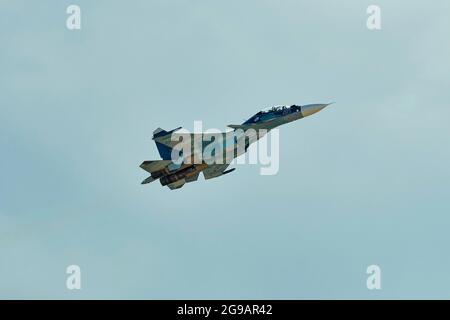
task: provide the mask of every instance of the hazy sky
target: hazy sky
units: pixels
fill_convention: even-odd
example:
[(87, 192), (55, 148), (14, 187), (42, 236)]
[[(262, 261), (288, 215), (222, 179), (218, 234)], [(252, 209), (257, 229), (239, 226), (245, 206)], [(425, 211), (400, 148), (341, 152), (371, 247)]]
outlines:
[[(426, 1), (302, 1), (298, 0), (208, 1), (204, 0), (166, 1), (33, 1), (0, 0), (0, 144), (2, 173), (0, 183), (0, 298), (443, 298), (450, 298), (449, 210), (450, 160), (450, 2), (446, 0)], [(150, 136), (155, 128), (193, 127), (193, 120), (202, 120), (207, 127), (225, 128), (229, 123), (240, 123), (262, 108), (278, 104), (330, 103), (336, 104), (311, 117), (280, 128), (280, 170), (276, 176), (260, 176), (258, 165), (238, 166), (236, 171), (221, 178), (189, 184), (173, 192), (156, 184), (139, 185), (148, 174), (139, 168), (141, 161), (160, 158)], [(82, 30), (71, 31), (66, 28), (66, 6), (78, 3), (82, 12)], [(382, 269), (382, 290), (370, 292), (366, 287), (366, 268), (373, 263)], [(73, 264), (81, 266), (82, 290), (70, 292), (66, 287), (66, 266)], [(381, 7), (382, 30), (368, 31), (366, 8), (374, 3)]]

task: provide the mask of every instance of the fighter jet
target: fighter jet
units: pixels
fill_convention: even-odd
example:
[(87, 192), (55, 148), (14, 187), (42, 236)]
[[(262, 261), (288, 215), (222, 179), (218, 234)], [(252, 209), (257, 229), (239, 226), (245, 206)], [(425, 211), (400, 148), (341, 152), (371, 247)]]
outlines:
[[(153, 137), (162, 160), (155, 160), (145, 161), (139, 166), (151, 175), (143, 181), (142, 184), (147, 184), (159, 179), (162, 186), (167, 186), (172, 190), (181, 188), (186, 183), (197, 181), (201, 171), (206, 180), (222, 176), (235, 170), (235, 168), (226, 171), (231, 161), (226, 161), (219, 163), (212, 163), (206, 159), (202, 159), (202, 161), (192, 161), (196, 152), (194, 147), (192, 152), (184, 154), (177, 151), (178, 158), (173, 160), (174, 148), (179, 144), (179, 140), (172, 137), (182, 128), (180, 127), (169, 131), (158, 128), (153, 132)], [(249, 146), (254, 142), (261, 138), (264, 134), (281, 125), (301, 119), (313, 115), (331, 104), (311, 104), (302, 106), (298, 105), (284, 106), (275, 106), (258, 112), (243, 123), (239, 125), (227, 125), (231, 128), (232, 146), (227, 148), (230, 135), (230, 132), (222, 133), (224, 137), (220, 143), (225, 142), (225, 147), (219, 149), (223, 151), (225, 159), (233, 159), (246, 152)], [(200, 134), (201, 138), (201, 152), (205, 148), (207, 144), (218, 142), (209, 138), (202, 139), (209, 134)], [(194, 145), (198, 138), (198, 134), (190, 134), (190, 144)]]

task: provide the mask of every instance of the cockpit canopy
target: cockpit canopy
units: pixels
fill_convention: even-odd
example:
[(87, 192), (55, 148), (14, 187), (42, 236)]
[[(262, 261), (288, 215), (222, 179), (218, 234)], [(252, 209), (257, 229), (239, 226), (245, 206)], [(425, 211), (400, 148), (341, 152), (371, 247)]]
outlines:
[(245, 122), (243, 123), (245, 124), (249, 124), (263, 122), (271, 120), (280, 116), (282, 116), (301, 111), (301, 106), (293, 105), (289, 106), (285, 106), (284, 105), (280, 106), (276, 106), (267, 108), (262, 110), (253, 116)]

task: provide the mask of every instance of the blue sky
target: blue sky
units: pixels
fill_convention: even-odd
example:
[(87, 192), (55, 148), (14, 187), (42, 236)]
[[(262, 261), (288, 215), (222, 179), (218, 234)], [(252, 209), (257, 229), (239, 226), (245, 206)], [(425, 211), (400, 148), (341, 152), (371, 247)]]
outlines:
[[(450, 136), (450, 84), (449, 1), (377, 1), (382, 13), (382, 30), (370, 32), (366, 27), (368, 1), (125, 1), (46, 1), (38, 3), (1, 0), (0, 101), (0, 139), (2, 175), (0, 182), (0, 298), (138, 298), (288, 298), (449, 298), (450, 286), (449, 226)], [(276, 176), (259, 176), (259, 166), (238, 166), (235, 172), (217, 179), (190, 184), (175, 192), (156, 184), (140, 186), (147, 174), (138, 167), (142, 161), (159, 158), (150, 136), (155, 128), (193, 127), (193, 120), (202, 120), (206, 127), (224, 128), (228, 124), (241, 122), (262, 108), (278, 104), (302, 104), (332, 102), (336, 104), (311, 117), (280, 128), (280, 170)], [(79, 4), (82, 12), (82, 30), (70, 32), (66, 27), (66, 8), (70, 4)], [(366, 287), (366, 268), (375, 263), (382, 269), (382, 290), (370, 292)], [(82, 290), (66, 290), (66, 266), (77, 263), (82, 270)]]

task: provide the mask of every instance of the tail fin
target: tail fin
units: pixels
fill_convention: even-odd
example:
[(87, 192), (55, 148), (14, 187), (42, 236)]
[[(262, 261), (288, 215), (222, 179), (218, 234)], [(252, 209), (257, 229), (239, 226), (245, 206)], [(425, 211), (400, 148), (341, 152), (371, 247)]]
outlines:
[(159, 142), (155, 141), (158, 151), (160, 155), (163, 160), (171, 160), (171, 156), (172, 148)]
[(153, 140), (155, 140), (155, 143), (157, 147), (158, 151), (160, 155), (163, 160), (171, 160), (171, 156), (172, 148), (162, 143), (155, 139), (163, 137), (172, 133), (178, 130), (182, 127), (178, 127), (178, 128), (168, 131), (165, 130), (161, 128), (157, 128), (153, 133)]

